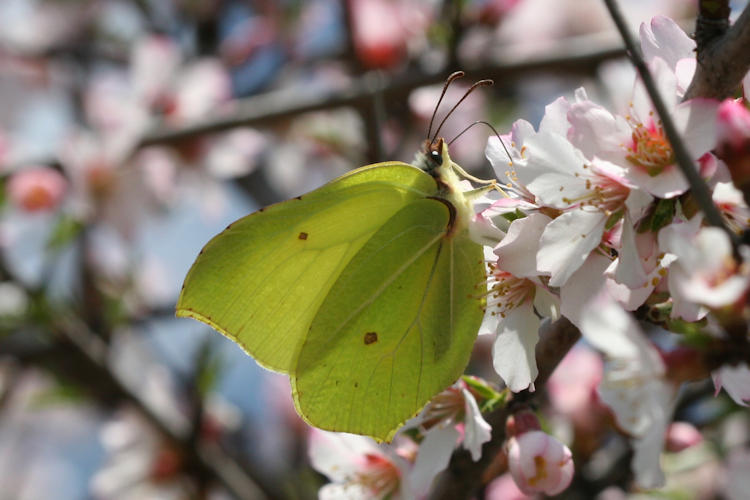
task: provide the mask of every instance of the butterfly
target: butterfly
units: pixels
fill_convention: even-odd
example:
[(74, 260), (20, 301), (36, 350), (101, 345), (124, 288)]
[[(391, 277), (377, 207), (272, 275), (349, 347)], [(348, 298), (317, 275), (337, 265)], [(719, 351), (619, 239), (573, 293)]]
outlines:
[[(188, 272), (177, 305), (177, 316), (194, 318), (207, 324), (238, 344), (263, 367), (290, 376), (296, 410), (307, 423), (323, 429), (367, 435), (386, 442), (435, 395), (456, 381), (466, 368), (484, 313), (485, 271), (482, 246), (469, 238), (469, 223), (474, 214), (471, 199), (478, 191), (463, 192), (460, 179), (470, 177), (450, 158), (447, 142), (437, 136), (450, 111), (431, 138), (426, 140), (413, 165), (392, 161), (360, 167), (302, 196), (266, 207), (233, 223), (207, 243)], [(451, 82), (464, 74), (457, 71), (446, 80), (438, 106)], [(470, 88), (459, 103), (475, 88), (492, 82), (484, 79)]]

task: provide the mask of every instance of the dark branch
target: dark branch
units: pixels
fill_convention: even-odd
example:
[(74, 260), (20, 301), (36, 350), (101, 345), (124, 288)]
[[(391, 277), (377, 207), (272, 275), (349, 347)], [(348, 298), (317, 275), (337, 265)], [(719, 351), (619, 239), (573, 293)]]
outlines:
[(685, 98), (704, 97), (723, 99), (734, 95), (742, 79), (750, 68), (750, 5), (746, 7), (733, 26), (729, 27), (729, 9), (727, 1), (701, 0), (699, 15), (696, 24), (697, 60), (698, 64), (691, 84), (686, 93)]
[[(232, 113), (208, 118), (184, 127), (171, 129), (160, 127), (147, 134), (141, 142), (141, 146), (178, 142), (199, 135), (223, 131), (241, 126), (264, 125), (297, 116), (303, 113), (345, 107), (358, 107), (369, 106), (374, 94), (380, 94), (385, 101), (405, 96), (412, 90), (419, 87), (444, 82), (445, 74), (441, 71), (433, 73), (411, 73), (395, 78), (373, 78), (368, 73), (354, 80), (346, 89), (333, 89), (329, 91), (308, 93), (303, 89), (280, 90), (238, 100)], [(497, 62), (465, 71), (469, 78), (490, 78), (500, 83), (519, 81), (531, 73), (564, 69), (569, 72), (592, 73), (601, 62), (623, 56), (624, 52), (620, 46), (596, 47), (584, 46), (579, 39), (568, 42), (560, 42), (556, 51), (534, 59), (507, 56)]]

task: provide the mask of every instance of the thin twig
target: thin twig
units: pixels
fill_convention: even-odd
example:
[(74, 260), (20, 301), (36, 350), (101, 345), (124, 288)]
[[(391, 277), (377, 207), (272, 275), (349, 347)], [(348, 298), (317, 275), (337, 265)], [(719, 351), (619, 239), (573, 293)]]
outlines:
[(680, 136), (644, 59), (632, 36), (615, 0), (603, 0), (626, 46), (629, 57), (636, 68), (658, 114), (665, 132), (673, 150), (676, 162), (680, 169), (687, 179), (693, 196), (704, 214), (706, 220), (709, 224), (723, 229), (736, 247), (738, 243), (738, 237), (727, 228), (721, 215), (714, 203), (709, 189), (699, 174), (694, 162), (686, 148)]

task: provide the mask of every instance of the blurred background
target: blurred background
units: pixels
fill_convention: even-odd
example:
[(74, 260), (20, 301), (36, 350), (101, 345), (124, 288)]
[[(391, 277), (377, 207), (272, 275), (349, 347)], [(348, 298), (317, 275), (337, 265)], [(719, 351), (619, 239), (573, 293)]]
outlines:
[[(592, 98), (616, 110), (626, 105), (634, 75), (600, 0), (310, 0), (1, 0), (0, 5), (0, 499), (251, 498), (314, 498), (325, 479), (309, 466), (306, 450), (307, 428), (294, 413), (286, 377), (264, 371), (232, 343), (196, 321), (174, 318), (174, 304), (185, 274), (203, 244), (232, 221), (267, 204), (304, 193), (349, 170), (379, 160), (411, 161), (423, 140), (445, 76), (459, 68), (468, 74), (451, 88), (438, 114), (442, 116), (474, 80), (492, 77), (496, 85), (475, 91), (455, 112), (440, 133), (449, 140), (474, 121), (487, 120), (504, 134), (517, 117), (537, 124), (547, 103), (584, 85)], [(591, 459), (568, 494), (588, 499), (604, 491), (602, 479), (627, 462), (624, 441), (609, 437), (599, 457), (591, 458), (603, 442), (577, 444), (583, 460)], [(626, 1), (620, 2), (634, 31), (657, 14), (669, 15), (691, 31), (695, 0)], [(479, 124), (451, 145), (453, 159), (480, 177), (492, 175), (483, 152), (490, 129)], [(747, 417), (726, 416), (720, 398), (712, 415), (720, 415), (722, 439), (747, 440)], [(695, 460), (708, 465), (700, 484), (714, 492), (719, 464), (709, 450)], [(497, 382), (480, 343), (471, 370)], [(569, 372), (567, 384), (593, 390)], [(558, 424), (572, 433), (575, 417)], [(598, 374), (596, 362), (584, 375)]]

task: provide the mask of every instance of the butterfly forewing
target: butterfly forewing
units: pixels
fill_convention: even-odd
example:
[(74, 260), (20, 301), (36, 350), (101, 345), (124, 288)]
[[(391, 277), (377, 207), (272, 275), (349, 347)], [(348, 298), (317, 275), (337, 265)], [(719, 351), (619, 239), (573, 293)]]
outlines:
[(236, 342), (265, 367), (286, 373), (292, 372), (298, 351), (321, 304), (336, 280), (362, 246), (397, 212), (415, 200), (434, 193), (437, 185), (430, 176), (410, 165), (392, 162), (363, 167), (299, 198), (277, 204), (238, 220), (206, 245), (188, 273), (177, 306), (177, 314), (205, 322)]

